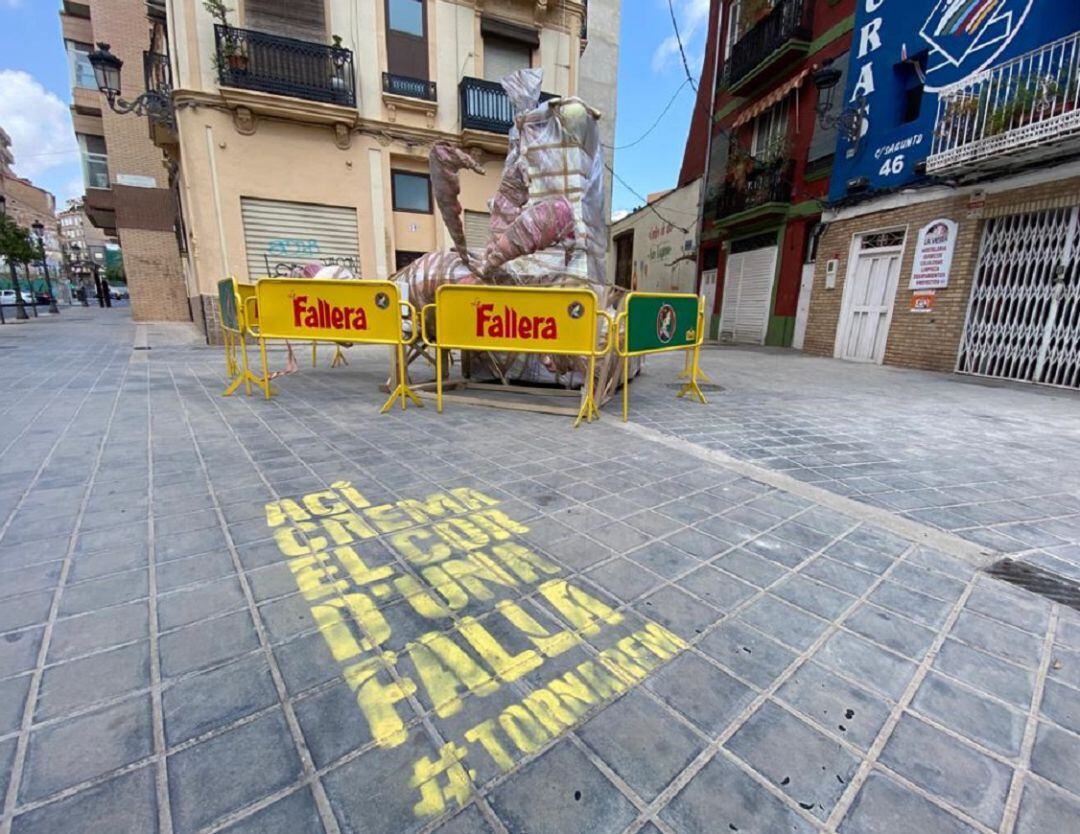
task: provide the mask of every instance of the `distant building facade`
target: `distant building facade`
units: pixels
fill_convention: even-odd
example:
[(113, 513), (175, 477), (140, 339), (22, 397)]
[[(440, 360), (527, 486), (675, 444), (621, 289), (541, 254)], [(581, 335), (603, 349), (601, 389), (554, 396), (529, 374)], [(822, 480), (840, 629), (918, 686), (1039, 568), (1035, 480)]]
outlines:
[(146, 33), (155, 20), (165, 20), (166, 3), (143, 0), (62, 0), (60, 18), (72, 86), (72, 118), (82, 162), (85, 191), (83, 207), (91, 222), (107, 236), (118, 238), (123, 248), (133, 319), (188, 321), (192, 318), (177, 236), (178, 223), (177, 192), (160, 149), (152, 142), (145, 119), (113, 112), (98, 89), (88, 57), (99, 41), (110, 43), (111, 51), (123, 60), (123, 97), (131, 101), (163, 76), (157, 50)]
[(796, 326), (801, 280), (812, 267), (835, 150), (836, 128), (817, 121), (818, 93), (809, 80), (812, 71), (827, 61), (845, 67), (851, 42), (855, 1), (817, 2), (810, 0), (714, 0), (711, 6), (708, 42), (697, 104), (687, 146), (687, 159), (704, 159), (705, 179), (699, 253), (699, 286), (709, 314), (708, 336), (721, 342), (796, 346), (801, 336)]
[(697, 219), (700, 203), (701, 177), (661, 195), (651, 195), (648, 203), (611, 225), (612, 249), (609, 264), (611, 282), (624, 288), (642, 292), (695, 292), (697, 253)]

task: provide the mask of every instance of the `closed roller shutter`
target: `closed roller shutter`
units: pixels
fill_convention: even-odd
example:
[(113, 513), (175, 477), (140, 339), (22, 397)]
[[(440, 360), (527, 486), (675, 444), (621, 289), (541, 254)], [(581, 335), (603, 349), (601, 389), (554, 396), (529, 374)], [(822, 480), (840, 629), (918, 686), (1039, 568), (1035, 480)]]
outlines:
[(356, 278), (360, 277), (358, 228), (355, 208), (247, 198), (241, 198), (242, 219), (244, 227), (248, 279), (253, 280), (268, 275), (287, 275), (294, 268), (317, 262), (348, 267)]
[(771, 306), (773, 285), (778, 249), (774, 246), (729, 254), (723, 292), (720, 326), (720, 341), (735, 343), (764, 344)]
[(487, 244), (490, 232), (490, 213), (465, 210), (464, 215), (464, 228), (467, 247), (471, 249), (478, 249), (483, 250)]

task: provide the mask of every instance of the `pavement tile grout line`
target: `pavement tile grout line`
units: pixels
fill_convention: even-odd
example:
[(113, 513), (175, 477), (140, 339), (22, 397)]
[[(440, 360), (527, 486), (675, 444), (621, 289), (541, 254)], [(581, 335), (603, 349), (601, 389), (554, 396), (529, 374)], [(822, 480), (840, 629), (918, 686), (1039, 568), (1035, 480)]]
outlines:
[(783, 474), (677, 438), (672, 438), (657, 431), (634, 423), (618, 423), (617, 427), (624, 431), (728, 468), (754, 480), (881, 528), (914, 543), (930, 546), (947, 554), (961, 559), (978, 568), (984, 568), (995, 556), (983, 548), (938, 529), (901, 517), (880, 508), (865, 504), (798, 480)]
[(154, 750), (157, 758), (155, 770), (155, 786), (157, 797), (158, 822), (160, 834), (173, 834), (173, 825), (167, 761), (164, 753), (167, 748), (164, 725), (162, 698), (161, 660), (159, 651), (159, 613), (158, 608), (155, 521), (153, 510), (154, 502), (154, 465), (153, 400), (149, 362), (146, 366), (146, 432), (148, 479), (147, 525), (148, 629), (150, 660), (150, 685), (154, 743)]
[(173, 370), (170, 366), (167, 370), (180, 404), (184, 422), (194, 447), (194, 452), (213, 500), (213, 509), (218, 518), (220, 528), (225, 537), (227, 547), (248, 606), (248, 613), (269, 667), (280, 706), (298, 755), (304, 775), (311, 779), (312, 790), (323, 826), (328, 834), (340, 834), (340, 830), (321, 781), (314, 774), (315, 769), (313, 759), (294, 711), (291, 705), (280, 668), (274, 655), (247, 579), (243, 574), (243, 568), (228, 526), (215, 495), (215, 489), (209, 475), (204, 457), (191, 424), (190, 414), (182, 395)]
[(917, 666), (915, 671), (865, 755), (858, 769), (831, 813), (826, 823), (829, 830), (835, 830), (844, 818), (876, 763), (882, 751), (925, 678), (975, 587), (976, 579), (973, 578), (960, 596), (954, 603), (930, 646)]
[(1058, 622), (1060, 606), (1056, 603), (1051, 607), (1048, 625), (1042, 646), (1042, 653), (1033, 690), (1030, 709), (1024, 731), (1018, 765), (1014, 771), (1012, 780), (1006, 801), (1000, 830), (1002, 834), (1011, 834), (1017, 822), (1026, 773), (1030, 770), (1030, 761), (1036, 738), (1045, 686), (1053, 653), (1054, 640)]
[[(61, 570), (60, 580), (53, 592), (48, 619), (44, 627), (37, 659), (25, 702), (16, 749), (0, 821), (0, 834), (10, 834), (27, 755), (31, 727), (45, 662), (51, 642), (52, 629), (57, 617), (66, 578), (69, 572), (78, 537), (79, 523), (86, 510), (100, 463), (103, 458), (113, 419), (119, 406), (128, 368), (124, 364), (100, 438), (89, 476), (84, 487), (75, 526), (71, 534)], [(82, 409), (91, 398), (98, 384), (111, 365), (105, 361), (99, 374), (86, 392), (49, 454), (57, 447)], [(35, 477), (35, 481), (50, 460), (48, 454)]]

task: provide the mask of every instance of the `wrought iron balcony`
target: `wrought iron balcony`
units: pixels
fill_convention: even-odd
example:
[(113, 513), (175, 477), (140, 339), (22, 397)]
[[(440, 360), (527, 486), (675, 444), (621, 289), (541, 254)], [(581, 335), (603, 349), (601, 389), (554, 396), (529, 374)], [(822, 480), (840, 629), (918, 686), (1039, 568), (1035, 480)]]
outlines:
[(792, 191), (791, 173), (793, 168), (792, 160), (781, 160), (762, 164), (751, 160), (754, 169), (745, 174), (745, 182), (737, 183), (729, 180), (724, 189), (717, 197), (715, 207), (716, 222), (720, 225), (727, 225), (738, 221), (738, 215), (774, 204), (786, 212), (786, 204), (791, 203)]
[(219, 24), (215, 25), (216, 57), (219, 83), (224, 86), (252, 90), (351, 107), (356, 105), (354, 60), (352, 51), (343, 47), (327, 45)]
[(166, 96), (171, 95), (173, 89), (171, 75), (171, 70), (168, 55), (144, 50), (143, 57), (144, 77), (145, 89), (154, 91)]
[(384, 92), (391, 94), (429, 101), (437, 101), (437, 91), (436, 82), (383, 72), (382, 76)]
[[(459, 85), (461, 124), (462, 129), (472, 129), (504, 134), (508, 133), (513, 123), (513, 107), (505, 91), (499, 83), (471, 77), (464, 77)], [(542, 92), (540, 96), (540, 102), (555, 98), (555, 94)]]
[(1070, 142), (1080, 149), (1080, 31), (947, 87), (940, 92), (931, 154), (927, 160), (927, 172), (932, 173), (1015, 164), (1021, 161), (1036, 161), (1052, 147), (1054, 153), (1060, 153), (1063, 140)]
[(812, 35), (813, 0), (779, 0), (772, 10), (745, 33), (734, 45), (725, 70), (725, 78), (729, 88), (736, 88), (760, 66), (777, 56), (785, 47), (806, 44), (799, 52), (805, 52)]

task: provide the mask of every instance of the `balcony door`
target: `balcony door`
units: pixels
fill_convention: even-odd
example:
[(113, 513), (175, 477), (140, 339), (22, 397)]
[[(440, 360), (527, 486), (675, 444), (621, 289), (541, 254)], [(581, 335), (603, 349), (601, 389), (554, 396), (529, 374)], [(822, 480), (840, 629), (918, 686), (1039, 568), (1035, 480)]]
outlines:
[(327, 37), (324, 0), (244, 0), (244, 28), (317, 43), (325, 44)]
[(403, 76), (416, 79), (429, 80), (428, 50), (426, 20), (426, 12), (424, 0), (385, 0), (388, 72), (393, 75)]

